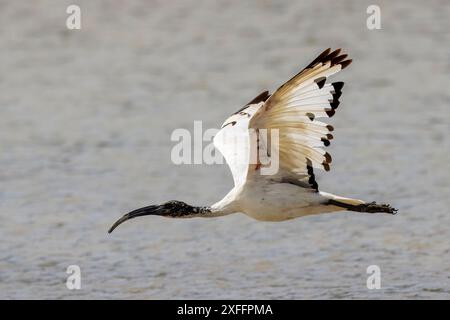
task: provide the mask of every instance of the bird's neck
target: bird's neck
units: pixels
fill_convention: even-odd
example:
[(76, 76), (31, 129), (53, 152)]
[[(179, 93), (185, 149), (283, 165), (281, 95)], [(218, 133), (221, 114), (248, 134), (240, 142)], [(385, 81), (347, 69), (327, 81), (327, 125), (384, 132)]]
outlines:
[(226, 215), (234, 212), (225, 208), (221, 208), (212, 206), (211, 207), (207, 206), (194, 206), (188, 205), (177, 208), (174, 208), (169, 212), (163, 215), (167, 217), (178, 218), (185, 218), (204, 217), (208, 218), (209, 217), (217, 217)]
[(234, 212), (225, 208), (219, 208), (212, 206), (211, 207), (207, 206), (188, 206), (184, 206), (180, 208), (174, 208), (163, 216), (174, 218), (186, 218), (203, 217), (207, 218), (211, 217), (217, 217), (227, 215)]
[(177, 218), (205, 217), (217, 217), (227, 215), (239, 211), (237, 206), (237, 202), (235, 201), (237, 192), (239, 190), (232, 189), (224, 198), (211, 206), (193, 206), (180, 201), (172, 201), (168, 203), (164, 204), (164, 212), (160, 215), (168, 217)]
[(236, 197), (237, 190), (234, 188), (221, 200), (217, 202), (211, 206), (211, 212), (212, 216), (216, 217), (217, 216), (222, 216), (234, 213), (239, 211), (238, 208), (237, 204)]
[(176, 203), (172, 205), (171, 206), (166, 212), (163, 216), (175, 218), (180, 218), (201, 217), (206, 217), (212, 214), (212, 212), (211, 207), (205, 206), (194, 206), (183, 203), (179, 202), (181, 203)]

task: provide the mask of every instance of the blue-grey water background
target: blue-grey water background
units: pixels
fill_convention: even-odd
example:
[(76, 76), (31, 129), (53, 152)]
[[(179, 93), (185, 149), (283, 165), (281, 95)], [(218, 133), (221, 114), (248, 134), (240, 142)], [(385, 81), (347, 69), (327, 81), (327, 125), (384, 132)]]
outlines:
[[(381, 8), (381, 30), (367, 30), (367, 1), (76, 1), (82, 11), (82, 30), (66, 29), (66, 7), (75, 1), (0, 1), (0, 298), (55, 299), (94, 298), (155, 299), (174, 298), (339, 299), (450, 298), (450, 172), (449, 168), (450, 90), (450, 1), (375, 1)], [(204, 205), (218, 201), (233, 185), (227, 165), (174, 165), (170, 159), (172, 131), (177, 128), (193, 129), (193, 120), (203, 120), (203, 128), (217, 128), (225, 118), (264, 89), (274, 90), (327, 47), (343, 47), (355, 61), (348, 69), (333, 78), (346, 81), (340, 107), (330, 122), (335, 126), (335, 139), (330, 149), (334, 165), (331, 172), (318, 175), (319, 186), (326, 191), (363, 199), (392, 203), (400, 212), (397, 216), (344, 213), (315, 216), (278, 223), (257, 222), (241, 214), (214, 219), (171, 220), (158, 217), (141, 218), (125, 224), (109, 236), (106, 229), (122, 214), (137, 207), (173, 199)], [(66, 289), (66, 267), (75, 264), (81, 266), (82, 290)], [(381, 269), (381, 290), (366, 289), (366, 267), (377, 264)]]

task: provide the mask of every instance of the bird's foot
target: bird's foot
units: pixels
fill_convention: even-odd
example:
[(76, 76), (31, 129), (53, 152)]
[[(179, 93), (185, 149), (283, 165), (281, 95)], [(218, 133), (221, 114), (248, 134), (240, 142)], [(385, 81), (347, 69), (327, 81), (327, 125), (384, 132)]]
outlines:
[(395, 215), (397, 213), (398, 209), (394, 208), (388, 204), (378, 204), (375, 202), (372, 202), (363, 204), (357, 206), (360, 211), (360, 212), (375, 213), (386, 213)]

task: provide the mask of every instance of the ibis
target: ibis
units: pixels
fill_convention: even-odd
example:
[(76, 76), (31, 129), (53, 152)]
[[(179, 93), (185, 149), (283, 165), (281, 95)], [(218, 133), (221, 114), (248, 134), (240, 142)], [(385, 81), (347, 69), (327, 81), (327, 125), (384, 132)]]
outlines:
[(214, 138), (214, 145), (224, 157), (232, 173), (234, 186), (223, 199), (209, 206), (197, 206), (174, 200), (159, 204), (146, 206), (127, 213), (114, 223), (109, 230), (109, 234), (122, 222), (138, 217), (151, 215), (174, 218), (217, 217), (239, 212), (261, 221), (283, 221), (303, 216), (342, 211), (395, 214), (398, 210), (387, 204), (381, 204), (340, 196), (320, 190), (315, 175), (315, 169), (330, 171), (332, 156), (325, 150), (333, 138), (333, 126), (317, 119), (332, 117), (336, 113), (344, 83), (328, 81), (330, 77), (350, 65), (352, 60), (347, 58), (347, 54), (341, 54), (341, 49), (332, 51), (329, 47), (297, 74), (271, 94), (266, 90), (227, 118)]

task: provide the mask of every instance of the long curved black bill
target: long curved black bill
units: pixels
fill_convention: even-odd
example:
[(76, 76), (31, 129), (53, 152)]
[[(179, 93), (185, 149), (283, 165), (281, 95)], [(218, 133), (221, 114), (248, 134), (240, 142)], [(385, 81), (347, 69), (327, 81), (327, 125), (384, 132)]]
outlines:
[(134, 210), (126, 214), (116, 221), (108, 231), (108, 233), (111, 233), (115, 228), (121, 224), (126, 221), (140, 216), (151, 215), (160, 215), (161, 211), (160, 213), (161, 206), (157, 205), (152, 205), (145, 207)]

